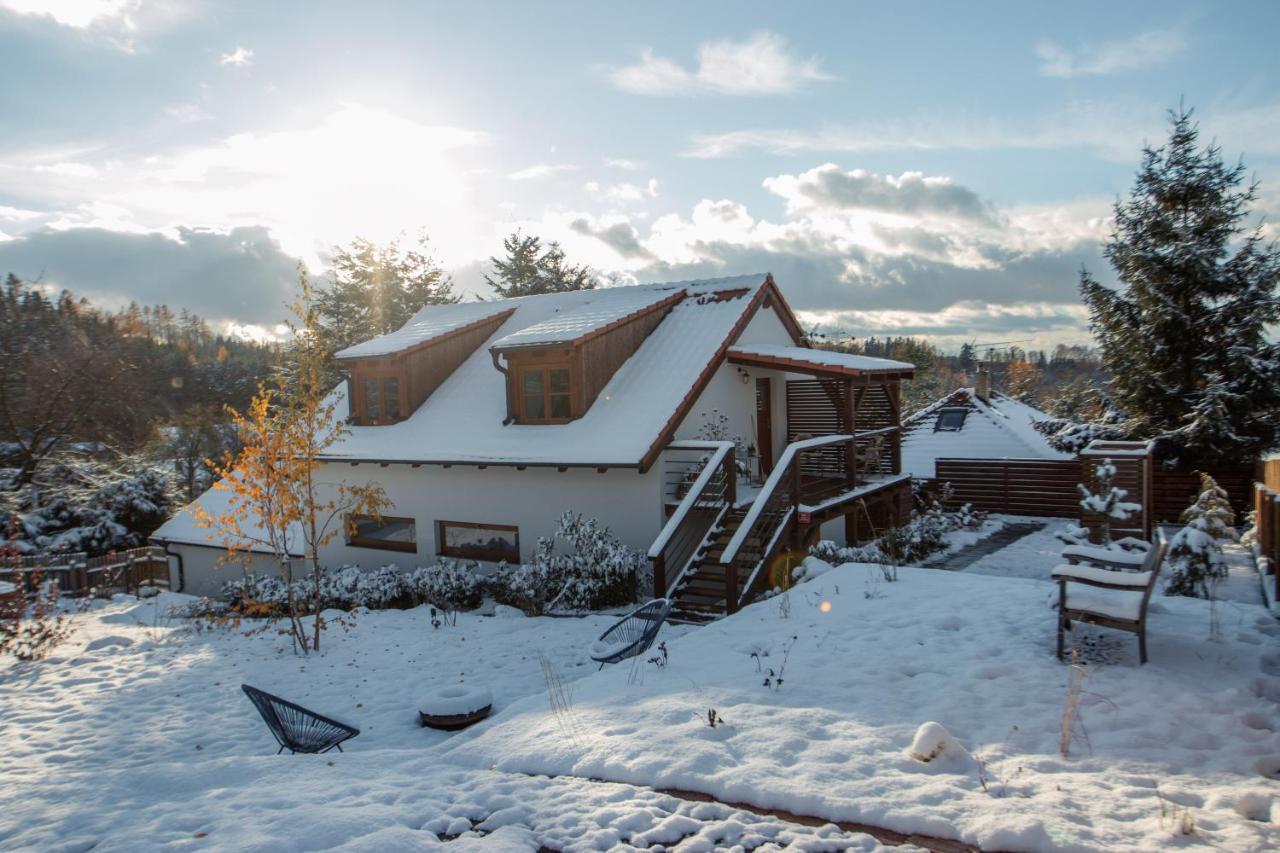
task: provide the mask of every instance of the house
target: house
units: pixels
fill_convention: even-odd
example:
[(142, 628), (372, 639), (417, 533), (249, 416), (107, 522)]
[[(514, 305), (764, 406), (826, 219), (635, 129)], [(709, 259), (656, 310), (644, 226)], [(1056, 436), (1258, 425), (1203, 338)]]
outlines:
[(902, 470), (917, 479), (935, 479), (937, 459), (1018, 459), (1071, 460), (1074, 454), (1056, 450), (1034, 426), (1036, 422), (1052, 420), (1052, 416), (1028, 404), (991, 389), (987, 373), (979, 373), (974, 387), (959, 389), (905, 418), (902, 425)]
[[(538, 538), (550, 535), (564, 510), (590, 515), (654, 561), (656, 595), (671, 594), (699, 612), (729, 612), (768, 581), (768, 570), (781, 552), (823, 536), (866, 535), (865, 523), (887, 524), (909, 512), (909, 478), (899, 470), (900, 381), (914, 373), (909, 363), (812, 350), (773, 276), (763, 275), (619, 287), (483, 302), (425, 306), (401, 329), (337, 353), (349, 380), (335, 392), (350, 429), (324, 456), (321, 482), (378, 482), (393, 505), (380, 520), (352, 518), (353, 533), (332, 543), (321, 556), (327, 564), (417, 566), (450, 556), (490, 563), (528, 559)], [(212, 594), (224, 579), (215, 569), (224, 545), (182, 512), (152, 537), (174, 556), (175, 587)], [(211, 512), (226, 504), (228, 494), (213, 489), (197, 500)], [(253, 568), (273, 569), (263, 554)]]

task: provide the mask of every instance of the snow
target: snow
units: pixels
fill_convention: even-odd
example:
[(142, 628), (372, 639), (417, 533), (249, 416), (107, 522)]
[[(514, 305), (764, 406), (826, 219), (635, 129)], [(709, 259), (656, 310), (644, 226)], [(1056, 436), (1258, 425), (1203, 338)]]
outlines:
[[(665, 295), (682, 290), (687, 293), (611, 379), (583, 417), (563, 425), (504, 425), (507, 409), (505, 380), (493, 365), (488, 344), (477, 349), (408, 419), (388, 426), (352, 426), (348, 434), (328, 450), (326, 458), (336, 460), (377, 460), (445, 462), (613, 465), (637, 465), (726, 341), (764, 279), (763, 275), (629, 287), (625, 290)], [(517, 307), (495, 334), (499, 338), (554, 318), (558, 314), (580, 307), (598, 290), (525, 297), (501, 303)], [(703, 300), (698, 297), (718, 292), (745, 289), (747, 295), (723, 300)], [(346, 411), (345, 389), (340, 389), (342, 416)]]
[(512, 306), (508, 301), (472, 302), (443, 305), (428, 305), (419, 310), (404, 326), (395, 331), (341, 350), (335, 354), (335, 358), (348, 359), (372, 357), (392, 354), (419, 345), (511, 310)]
[[(1240, 814), (1268, 814), (1279, 792), (1274, 774), (1280, 766), (1280, 676), (1268, 662), (1280, 625), (1259, 607), (1242, 608), (1217, 642), (1208, 640), (1208, 602), (1165, 598), (1149, 617), (1150, 663), (1139, 668), (1131, 636), (1111, 633), (1117, 663), (1088, 666), (1078, 708), (1089, 741), (1074, 743), (1066, 759), (1058, 752), (1069, 670), (1054, 657), (1054, 584), (904, 567), (896, 583), (883, 582), (877, 566), (848, 564), (791, 589), (786, 609), (775, 597), (668, 643), (669, 662), (636, 680), (625, 668), (607, 669), (574, 685), (572, 707), (561, 719), (548, 714), (541, 696), (519, 701), (473, 738), (453, 742), (443, 757), (452, 763), (511, 772), (563, 774), (701, 791), (716, 798), (963, 840), (990, 850), (1166, 849), (1177, 842), (1169, 803), (1191, 810), (1199, 843), (1230, 850), (1266, 850), (1280, 843), (1280, 825)], [(975, 760), (923, 765), (908, 753), (920, 725), (938, 722)], [(786, 672), (782, 687), (764, 687), (761, 668)], [(725, 720), (714, 729), (705, 720), (711, 707)]]
[(906, 362), (813, 348), (793, 347), (778, 345), (751, 345), (730, 347), (730, 355), (755, 356), (770, 358), (781, 358), (817, 366), (843, 368), (860, 372), (894, 372), (915, 370), (915, 365)]
[[(123, 596), (71, 617), (76, 634), (38, 665), (0, 661), (0, 735), (7, 749), (0, 771), (0, 848), (125, 850), (209, 846), (219, 849), (435, 849), (443, 838), (461, 835), (445, 849), (589, 850), (662, 844), (697, 850), (793, 843), (795, 849), (876, 849), (872, 838), (827, 827), (804, 828), (715, 803), (691, 803), (652, 789), (680, 788), (732, 802), (957, 839), (992, 850), (1159, 850), (1190, 843), (1237, 851), (1273, 849), (1280, 843), (1280, 669), (1274, 651), (1280, 624), (1259, 605), (1235, 603), (1219, 615), (1220, 637), (1209, 640), (1209, 602), (1157, 596), (1149, 611), (1150, 664), (1138, 667), (1133, 637), (1078, 625), (1112, 661), (1084, 664), (1076, 738), (1065, 758), (1058, 751), (1070, 669), (1053, 656), (1057, 586), (1045, 581), (981, 574), (1003, 570), (1005, 550), (1035, 555), (1052, 537), (1047, 527), (960, 573), (904, 567), (892, 583), (873, 565), (818, 566), (802, 584), (705, 627), (663, 626), (668, 658), (662, 668), (638, 659), (597, 671), (587, 651), (615, 617), (500, 619), (462, 612), (456, 625), (432, 629), (428, 609), (353, 612), (330, 621), (321, 655), (295, 658), (274, 631), (195, 626), (163, 615), (191, 598), (169, 593), (142, 602)], [(244, 681), (361, 728), (342, 754), (283, 757), (238, 687)], [(490, 685), (495, 713), (477, 726), (453, 735), (417, 726), (417, 702), (434, 689), (460, 683)], [(1189, 810), (1196, 836), (1177, 838), (1173, 808)], [(557, 693), (544, 674), (544, 663), (563, 685)], [(723, 722), (708, 726), (710, 708)]]
[(1143, 551), (1124, 550), (1120, 548), (1109, 548), (1098, 546), (1081, 544), (1068, 546), (1062, 549), (1062, 557), (1067, 558), (1076, 558), (1087, 561), (1102, 561), (1107, 563), (1131, 565), (1135, 568), (1141, 566), (1147, 557), (1147, 553)]
[(491, 690), (483, 684), (468, 683), (466, 684), (447, 685), (428, 692), (419, 703), (419, 710), (426, 714), (434, 716), (458, 716), (474, 713), (492, 705), (493, 700)]
[(547, 319), (506, 335), (494, 342), (490, 347), (499, 350), (516, 347), (572, 342), (586, 335), (652, 307), (665, 300), (682, 295), (684, 291), (678, 285), (651, 287), (627, 287), (605, 288), (584, 292), (583, 297)]
[(1151, 578), (1151, 571), (1136, 572), (1102, 568), (1094, 566), (1064, 564), (1053, 569), (1052, 578), (1056, 580), (1062, 578), (1101, 582), (1143, 589), (1147, 586)]
[(1124, 620), (1136, 621), (1140, 615), (1143, 593), (1118, 590), (1110, 590), (1076, 586), (1067, 584), (1067, 608), (1085, 611)]
[[(932, 478), (936, 475), (935, 461), (940, 458), (982, 459), (1021, 458), (1064, 460), (1073, 458), (1071, 454), (1059, 451), (1050, 446), (1046, 437), (1034, 428), (1034, 422), (1050, 419), (1048, 415), (1031, 406), (998, 393), (992, 394), (988, 402), (981, 401), (971, 389), (959, 389), (952, 394), (905, 418), (902, 445), (902, 470), (917, 478)], [(935, 431), (934, 426), (938, 411), (944, 408), (968, 408), (969, 412), (960, 431)]]

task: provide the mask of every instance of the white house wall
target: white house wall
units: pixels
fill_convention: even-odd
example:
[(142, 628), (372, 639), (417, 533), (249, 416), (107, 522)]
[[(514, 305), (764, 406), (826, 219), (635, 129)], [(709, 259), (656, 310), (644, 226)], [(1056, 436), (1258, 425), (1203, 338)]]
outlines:
[[(219, 597), (224, 582), (241, 576), (247, 571), (257, 574), (278, 574), (278, 565), (273, 556), (265, 554), (254, 554), (244, 555), (248, 560), (247, 564), (239, 562), (219, 563), (226, 555), (226, 551), (217, 547), (188, 544), (172, 543), (165, 548), (169, 553), (171, 589), (198, 596)], [(294, 573), (301, 571), (302, 561), (294, 560)]]
[(529, 560), (538, 537), (552, 535), (562, 512), (573, 511), (598, 520), (628, 545), (644, 552), (662, 527), (660, 465), (641, 475), (634, 469), (612, 468), (600, 474), (593, 468), (571, 468), (562, 473), (553, 468), (491, 468), (393, 465), (387, 466), (332, 464), (323, 467), (321, 479), (380, 483), (391, 504), (386, 515), (412, 517), (416, 522), (417, 553), (409, 553), (347, 546), (340, 536), (323, 551), (327, 565), (357, 564), (367, 569), (393, 563), (405, 569), (434, 562), (437, 556), (436, 524), (438, 520), (518, 526), (522, 560)]

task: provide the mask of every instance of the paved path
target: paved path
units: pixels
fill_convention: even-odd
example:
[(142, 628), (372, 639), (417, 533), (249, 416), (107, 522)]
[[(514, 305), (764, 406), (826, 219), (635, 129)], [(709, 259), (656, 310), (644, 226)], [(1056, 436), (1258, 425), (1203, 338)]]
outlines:
[(1008, 524), (990, 536), (946, 556), (937, 562), (925, 562), (926, 567), (954, 571), (961, 570), (1029, 535), (1041, 531), (1047, 526), (1048, 522), (1016, 522)]

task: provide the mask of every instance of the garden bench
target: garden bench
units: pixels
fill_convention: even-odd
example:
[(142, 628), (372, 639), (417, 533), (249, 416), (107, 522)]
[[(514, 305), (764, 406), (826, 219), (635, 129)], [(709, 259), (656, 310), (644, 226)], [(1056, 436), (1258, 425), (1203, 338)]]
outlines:
[(1064, 553), (1069, 562), (1054, 569), (1051, 578), (1059, 583), (1057, 654), (1060, 661), (1064, 656), (1065, 631), (1071, 628), (1072, 620), (1130, 632), (1137, 635), (1141, 665), (1147, 662), (1145, 631), (1148, 603), (1154, 589), (1167, 547), (1163, 534), (1158, 533), (1155, 542), (1135, 565), (1132, 554), (1074, 545)]
[(359, 729), (331, 719), (243, 683), (241, 688), (256, 708), (280, 746), (277, 755), (287, 748), (293, 753), (319, 754), (336, 748), (341, 752), (341, 743), (358, 735)]
[(657, 598), (640, 607), (610, 627), (592, 644), (590, 655), (592, 660), (600, 663), (600, 670), (605, 665), (641, 655), (651, 647), (668, 615), (671, 607), (670, 601), (665, 598)]

